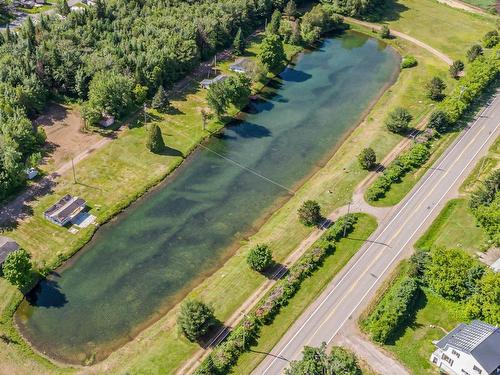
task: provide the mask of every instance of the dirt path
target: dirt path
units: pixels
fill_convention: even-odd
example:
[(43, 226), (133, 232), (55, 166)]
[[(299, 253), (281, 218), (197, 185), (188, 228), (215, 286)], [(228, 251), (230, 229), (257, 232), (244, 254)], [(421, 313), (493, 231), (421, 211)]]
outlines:
[(473, 13), (480, 14), (484, 15), (488, 13), (483, 9), (461, 1), (457, 0), (436, 0), (439, 2), (454, 8), (464, 10)]
[(410, 375), (409, 371), (388, 353), (374, 344), (359, 331), (355, 322), (352, 322), (344, 326), (343, 332), (338, 335), (333, 342), (334, 345), (339, 345), (347, 348), (354, 352), (358, 357), (368, 363), (369, 365), (376, 373), (386, 375)]
[[(413, 37), (401, 32), (391, 29), (391, 33), (392, 35), (411, 42), (415, 44), (428, 51), (446, 63), (446, 64), (450, 65), (454, 62), (450, 57), (427, 44)], [(376, 30), (380, 30), (382, 26), (378, 24), (358, 20), (350, 17), (344, 18), (350, 23), (359, 25)]]

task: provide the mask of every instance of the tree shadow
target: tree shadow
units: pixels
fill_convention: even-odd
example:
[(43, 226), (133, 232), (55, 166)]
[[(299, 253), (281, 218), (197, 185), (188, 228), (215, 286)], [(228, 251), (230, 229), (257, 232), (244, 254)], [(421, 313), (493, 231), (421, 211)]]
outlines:
[(204, 349), (214, 348), (224, 340), (231, 331), (231, 327), (224, 325), (221, 321), (217, 319), (215, 324), (208, 330), (208, 332), (197, 340), (197, 343)]
[(386, 344), (390, 345), (394, 345), (398, 339), (400, 339), (404, 334), (407, 328), (417, 328), (422, 325), (416, 322), (417, 313), (427, 305), (428, 300), (424, 292), (419, 288), (417, 297), (409, 307), (406, 315), (404, 320), (398, 326), (387, 339)]
[[(240, 137), (246, 139), (253, 139), (251, 138), (259, 139), (269, 137), (273, 134), (268, 128), (254, 123), (244, 122), (239, 122), (229, 126), (228, 129), (235, 133)], [(231, 137), (224, 133), (221, 138), (223, 138), (226, 136)]]
[(281, 79), (286, 82), (294, 82), (299, 83), (304, 82), (312, 78), (312, 75), (303, 71), (299, 70), (297, 70), (292, 67), (290, 67), (286, 69), (280, 74)]
[(264, 275), (267, 278), (271, 280), (278, 280), (282, 278), (288, 271), (289, 270), (287, 266), (283, 264), (275, 262), (272, 266), (269, 267), (260, 274)]
[[(48, 308), (59, 308), (63, 306), (68, 302), (66, 296), (61, 292), (60, 287), (57, 281), (53, 278), (42, 279), (26, 296), (26, 299), (31, 306), (43, 307)], [(55, 276), (59, 277), (58, 273), (53, 273), (49, 276)]]
[(385, 0), (382, 5), (378, 5), (370, 12), (369, 12), (365, 19), (372, 22), (381, 22), (396, 21), (401, 18), (401, 14), (409, 10), (409, 8), (403, 4), (400, 3), (396, 0)]
[(250, 114), (258, 114), (265, 111), (270, 111), (274, 108), (274, 104), (267, 98), (263, 98), (262, 96), (258, 98), (249, 102), (249, 103), (242, 111), (243, 113)]
[(166, 145), (162, 151), (157, 154), (160, 155), (165, 156), (180, 157), (184, 157), (184, 155), (181, 151), (171, 147), (167, 146)]
[(69, 110), (62, 105), (57, 103), (51, 103), (44, 111), (44, 113), (37, 117), (32, 123), (37, 127), (43, 124), (43, 126), (48, 127), (53, 126), (57, 123), (62, 121), (66, 118)]

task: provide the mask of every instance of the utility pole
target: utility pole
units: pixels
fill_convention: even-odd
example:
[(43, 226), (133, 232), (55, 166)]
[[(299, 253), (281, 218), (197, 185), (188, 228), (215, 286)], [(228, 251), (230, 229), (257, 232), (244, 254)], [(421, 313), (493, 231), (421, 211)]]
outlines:
[(348, 208), (347, 217), (344, 223), (343, 237), (347, 236), (346, 235), (347, 223), (348, 217), (350, 213), (350, 209), (351, 201), (349, 201), (348, 204)]
[(144, 125), (146, 125), (147, 121), (147, 115), (146, 111), (147, 107), (145, 103), (144, 103), (143, 107), (144, 117)]
[(76, 177), (76, 173), (74, 163), (74, 159), (72, 158), (71, 160), (73, 173), (74, 183), (75, 185), (77, 182)]

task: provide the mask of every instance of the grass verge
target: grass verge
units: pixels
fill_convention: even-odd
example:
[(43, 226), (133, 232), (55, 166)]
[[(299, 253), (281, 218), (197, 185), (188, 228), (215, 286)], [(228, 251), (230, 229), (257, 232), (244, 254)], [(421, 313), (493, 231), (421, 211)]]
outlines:
[(458, 248), (466, 250), (474, 256), (477, 251), (484, 251), (488, 238), (482, 229), (476, 225), (476, 221), (469, 208), (467, 199), (462, 198), (460, 199), (454, 199), (449, 201), (434, 221), (431, 226), (417, 242), (414, 247), (428, 250), (433, 247)]
[(274, 319), (270, 325), (264, 325), (261, 330), (257, 345), (253, 346), (250, 351), (243, 354), (237, 364), (233, 369), (233, 372), (239, 374), (249, 374), (264, 359), (264, 355), (260, 353), (270, 352), (276, 344), (288, 329), (309, 305), (316, 299), (329, 283), (348, 262), (364, 243), (351, 238), (363, 238), (367, 239), (376, 228), (377, 224), (376, 220), (371, 216), (364, 214), (357, 214), (358, 221), (352, 234), (338, 242), (335, 252), (326, 258), (322, 266), (308, 278), (302, 282), (301, 288), (285, 307), (281, 308), (280, 312)]

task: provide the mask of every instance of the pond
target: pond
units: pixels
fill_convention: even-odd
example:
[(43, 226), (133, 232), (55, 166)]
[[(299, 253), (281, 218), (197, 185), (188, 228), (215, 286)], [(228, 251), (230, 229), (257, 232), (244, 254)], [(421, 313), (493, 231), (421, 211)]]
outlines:
[(164, 314), (195, 285), (218, 268), (232, 255), (236, 244), (257, 228), (258, 224), (290, 196), (290, 191), (296, 188), (329, 157), (345, 136), (358, 122), (370, 104), (396, 75), (399, 67), (399, 56), (382, 42), (354, 32), (348, 32), (338, 38), (326, 39), (318, 50), (301, 54), (272, 84), (267, 99), (251, 102), (241, 121), (235, 122), (205, 144), (166, 181), (101, 228), (76, 257), (38, 286), (21, 305), (16, 315), (16, 320), (23, 334), (37, 349), (54, 358), (65, 362), (79, 364), (90, 358), (101, 360), (135, 336), (140, 330)]

